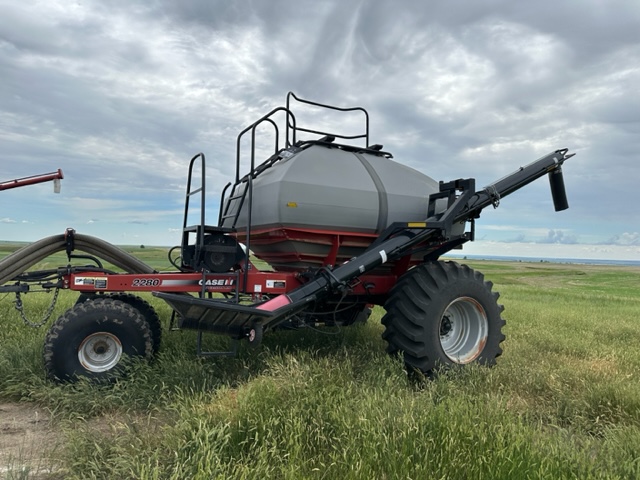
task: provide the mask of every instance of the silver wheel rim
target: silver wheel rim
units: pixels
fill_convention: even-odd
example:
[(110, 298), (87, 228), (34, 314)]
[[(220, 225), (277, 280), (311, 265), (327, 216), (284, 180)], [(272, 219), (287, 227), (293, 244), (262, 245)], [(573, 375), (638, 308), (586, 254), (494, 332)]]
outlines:
[(488, 336), (488, 321), (486, 312), (480, 303), (471, 297), (459, 297), (450, 303), (445, 310), (440, 322), (440, 342), (445, 355), (453, 362), (459, 364), (467, 364), (478, 358), (484, 349)]
[(78, 349), (78, 358), (81, 364), (86, 370), (97, 373), (107, 371), (116, 366), (120, 360), (123, 350), (121, 342), (115, 335), (105, 332), (97, 332), (85, 338)]

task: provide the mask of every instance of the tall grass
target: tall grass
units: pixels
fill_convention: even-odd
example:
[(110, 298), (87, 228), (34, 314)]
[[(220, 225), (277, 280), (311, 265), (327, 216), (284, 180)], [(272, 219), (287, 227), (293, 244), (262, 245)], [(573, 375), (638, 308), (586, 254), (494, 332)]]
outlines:
[[(640, 478), (640, 350), (640, 273), (637, 269), (566, 265), (475, 262), (472, 266), (485, 273), (500, 293), (507, 321), (505, 352), (494, 369), (472, 367), (417, 385), (408, 380), (401, 363), (385, 355), (379, 308), (366, 325), (321, 333), (310, 329), (266, 335), (262, 348), (254, 352), (242, 346), (238, 358), (196, 358), (194, 332), (167, 332), (158, 358), (150, 364), (136, 363), (128, 377), (110, 386), (52, 384), (44, 378), (41, 354), (44, 331), (25, 328), (11, 307), (11, 297), (0, 298), (0, 401), (24, 401), (51, 409), (61, 445), (46, 459), (65, 478), (276, 478), (291, 479), (342, 478), (485, 479)], [(46, 298), (28, 294), (24, 302), (34, 315), (46, 309)], [(206, 338), (206, 349), (227, 349), (226, 339), (212, 336)], [(54, 317), (72, 304), (74, 295), (63, 291)], [(170, 310), (148, 297), (154, 304), (167, 324)]]

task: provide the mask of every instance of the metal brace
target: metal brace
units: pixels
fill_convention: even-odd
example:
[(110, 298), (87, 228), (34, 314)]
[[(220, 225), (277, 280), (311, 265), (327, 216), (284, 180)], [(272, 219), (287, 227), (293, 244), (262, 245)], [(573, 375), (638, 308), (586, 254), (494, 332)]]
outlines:
[(500, 203), (500, 195), (495, 186), (496, 185), (490, 185), (484, 188), (490, 198), (492, 205), (494, 209), (498, 208), (498, 207)]
[(64, 234), (65, 245), (68, 258), (70, 262), (72, 253), (75, 249), (75, 235), (76, 231), (72, 228), (67, 228)]

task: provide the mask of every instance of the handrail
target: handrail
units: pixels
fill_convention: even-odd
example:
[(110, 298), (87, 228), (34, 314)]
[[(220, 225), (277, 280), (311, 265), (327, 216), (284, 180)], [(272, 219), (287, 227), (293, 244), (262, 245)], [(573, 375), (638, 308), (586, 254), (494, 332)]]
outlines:
[[(331, 135), (338, 138), (350, 140), (364, 138), (365, 140), (365, 147), (369, 147), (369, 115), (366, 109), (359, 107), (339, 107), (320, 103), (300, 98), (292, 92), (288, 92), (286, 100), (286, 106), (287, 110), (291, 110), (291, 98), (292, 98), (299, 102), (317, 107), (343, 112), (358, 111), (362, 112), (365, 117), (365, 133), (363, 134), (350, 136), (338, 134), (331, 132), (320, 131), (298, 127), (294, 125), (287, 124), (286, 140), (288, 146), (296, 143), (296, 132), (300, 131), (310, 133), (321, 135)], [(292, 142), (289, 144), (289, 130), (291, 130)]]
[[(247, 221), (245, 239), (247, 254), (245, 268), (245, 276), (249, 269), (249, 254), (251, 246), (251, 231), (253, 203), (253, 180), (263, 171), (280, 160), (280, 138), (281, 132), (273, 118), (280, 112), (284, 112), (284, 122), (286, 127), (284, 133), (284, 148), (288, 149), (297, 144), (297, 132), (304, 132), (316, 135), (327, 135), (346, 140), (365, 139), (365, 148), (369, 148), (369, 114), (363, 107), (338, 107), (319, 103), (299, 98), (292, 92), (288, 92), (286, 99), (286, 106), (275, 108), (248, 126), (238, 134), (236, 141), (236, 165), (235, 180), (225, 201), (225, 194), (228, 190), (229, 184), (222, 191), (218, 223), (221, 228), (226, 219), (231, 219), (230, 227), (235, 228), (240, 214), (243, 207), (247, 207)], [(364, 115), (365, 130), (363, 134), (349, 135), (344, 135), (298, 126), (296, 117), (291, 109), (292, 100), (315, 107), (324, 108), (341, 112), (360, 112)], [(256, 167), (256, 129), (266, 121), (273, 126), (275, 135), (274, 152), (270, 158)], [(250, 132), (251, 137), (250, 142), (250, 159), (249, 172), (245, 175), (241, 176), (242, 147), (241, 143), (244, 136)], [(239, 190), (239, 185), (246, 181), (245, 190)]]
[[(284, 107), (277, 107), (240, 132), (237, 138), (236, 145), (236, 172), (235, 179), (238, 184), (240, 180), (241, 142), (242, 137), (249, 131), (253, 129), (254, 131), (257, 126), (263, 122), (267, 121), (271, 123), (274, 127), (276, 134), (275, 146), (274, 153), (278, 151), (279, 141), (279, 130), (277, 124), (270, 118), (276, 113), (280, 111), (285, 111), (287, 115), (292, 117), (295, 125), (295, 118), (291, 112)], [(251, 148), (255, 156), (255, 145), (254, 138), (252, 138), (252, 144)], [(253, 166), (252, 168), (249, 173), (253, 173)]]
[[(187, 228), (188, 213), (190, 198), (193, 194), (201, 193), (200, 218), (200, 225), (204, 225), (205, 221), (205, 210), (206, 190), (205, 165), (205, 157), (203, 153), (197, 153), (190, 161), (188, 172), (187, 187), (185, 205), (185, 210), (183, 222), (183, 229)], [(201, 158), (201, 180), (200, 187), (192, 191), (192, 180), (194, 163), (199, 158)]]

